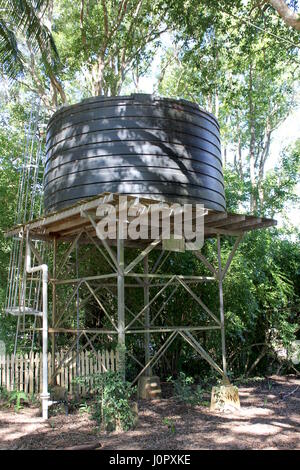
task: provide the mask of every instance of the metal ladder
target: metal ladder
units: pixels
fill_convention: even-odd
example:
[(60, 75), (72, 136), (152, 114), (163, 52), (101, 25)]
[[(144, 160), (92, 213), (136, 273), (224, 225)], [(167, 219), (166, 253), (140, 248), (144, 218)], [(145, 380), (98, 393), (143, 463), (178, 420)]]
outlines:
[[(15, 340), (14, 353), (16, 353), (19, 340), (22, 339), (26, 344), (23, 349), (28, 349), (32, 350), (34, 346), (35, 334), (34, 330), (36, 326), (37, 317), (41, 315), (41, 286), (42, 282), (41, 275), (34, 282), (32, 276), (28, 281), (24, 264), (25, 252), (26, 247), (24, 237), (13, 237), (8, 274), (5, 308), (6, 314), (10, 314), (17, 317), (17, 322)], [(35, 100), (30, 113), (30, 119), (25, 128), (24, 151), (20, 168), (20, 174), (16, 206), (15, 225), (20, 224), (39, 216), (42, 210), (42, 186), (44, 174), (44, 157), (42, 149), (43, 142), (41, 132), (45, 126), (44, 120), (41, 114), (40, 102)], [(35, 248), (41, 253), (41, 257), (45, 255), (45, 246), (44, 242), (34, 241)], [(22, 330), (26, 330), (26, 317), (34, 316), (33, 323), (31, 318), (32, 333), (27, 334)], [(21, 330), (21, 323), (23, 327)]]

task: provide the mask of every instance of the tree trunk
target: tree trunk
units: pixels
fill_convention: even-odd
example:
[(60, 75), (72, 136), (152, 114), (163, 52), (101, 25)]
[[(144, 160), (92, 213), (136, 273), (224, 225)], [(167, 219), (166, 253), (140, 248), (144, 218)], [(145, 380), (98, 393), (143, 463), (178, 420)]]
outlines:
[(102, 55), (100, 55), (98, 59), (97, 65), (96, 78), (94, 85), (94, 92), (96, 96), (99, 95), (103, 94), (103, 77), (104, 65), (104, 61)]
[(238, 141), (236, 165), (238, 173), (241, 179), (243, 180), (244, 175), (243, 174), (242, 155), (242, 147), (241, 138), (240, 131), (241, 133), (240, 126), (239, 120), (237, 124)]
[(252, 62), (249, 69), (249, 121), (250, 135), (249, 158), (250, 179), (251, 183), (250, 206), (250, 212), (254, 213), (257, 209), (255, 189), (256, 185), (255, 170), (255, 136), (254, 113), (254, 108), (252, 98), (253, 87)]
[(264, 174), (265, 166), (267, 159), (269, 155), (271, 140), (272, 129), (271, 128), (270, 120), (268, 119), (267, 121), (264, 141), (264, 145), (260, 156), (259, 166), (258, 179), (257, 185), (258, 189), (258, 193), (260, 205), (260, 208), (263, 208), (264, 200), (264, 193), (262, 187), (263, 182), (264, 178)]
[(269, 0), (268, 2), (277, 12), (281, 17), (285, 23), (293, 28), (297, 31), (300, 31), (300, 15), (289, 7), (284, 0)]

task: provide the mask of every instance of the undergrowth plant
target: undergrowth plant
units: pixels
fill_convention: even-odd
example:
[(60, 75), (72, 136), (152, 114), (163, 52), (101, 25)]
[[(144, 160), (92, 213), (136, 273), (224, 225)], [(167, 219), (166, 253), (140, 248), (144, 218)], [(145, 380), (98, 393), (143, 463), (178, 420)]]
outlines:
[(173, 421), (170, 419), (166, 417), (164, 419), (163, 417), (162, 423), (166, 426), (167, 426), (171, 433), (174, 434), (176, 433), (176, 429), (174, 421)]
[(5, 387), (1, 386), (0, 387), (0, 399), (4, 399), (4, 400), (8, 399), (9, 396), (9, 392), (7, 391)]
[(14, 407), (16, 412), (18, 412), (22, 407), (22, 401), (24, 402), (28, 402), (28, 398), (27, 394), (23, 391), (13, 390), (9, 395), (8, 401), (10, 404), (13, 403), (16, 405)]
[(104, 424), (107, 430), (113, 430), (118, 427), (125, 431), (130, 429), (134, 426), (135, 418), (135, 414), (132, 407), (130, 399), (137, 389), (128, 382), (124, 381), (120, 373), (118, 372), (107, 371), (107, 372), (99, 374), (95, 374), (75, 379), (76, 382), (89, 387), (91, 392), (95, 395), (97, 399), (93, 411), (93, 417), (100, 423)]
[(86, 404), (88, 403), (86, 402), (79, 404), (79, 410), (80, 414), (89, 413), (91, 412), (91, 409), (90, 405)]
[(203, 391), (200, 385), (193, 387), (194, 383), (194, 378), (186, 375), (184, 372), (180, 372), (176, 379), (169, 377), (167, 380), (173, 384), (174, 390), (174, 394), (176, 399), (188, 405), (192, 405), (193, 406), (201, 403), (203, 396)]

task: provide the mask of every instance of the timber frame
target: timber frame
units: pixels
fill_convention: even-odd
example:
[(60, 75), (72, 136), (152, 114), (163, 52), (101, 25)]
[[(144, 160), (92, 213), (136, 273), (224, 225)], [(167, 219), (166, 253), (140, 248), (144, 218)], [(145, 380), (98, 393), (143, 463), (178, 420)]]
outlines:
[[(136, 382), (142, 374), (150, 375), (152, 369), (175, 339), (180, 336), (228, 382), (226, 362), (225, 331), (223, 295), (223, 282), (233, 258), (245, 232), (277, 225), (275, 220), (252, 216), (207, 210), (204, 219), (204, 238), (217, 238), (217, 266), (213, 266), (200, 251), (192, 252), (207, 269), (210, 275), (198, 276), (175, 274), (161, 274), (159, 271), (171, 253), (163, 248), (161, 239), (151, 240), (124, 240), (119, 238), (107, 241), (98, 238), (96, 230), (97, 217), (96, 212), (99, 204), (108, 203), (117, 206), (120, 195), (111, 193), (104, 193), (99, 196), (82, 201), (70, 207), (18, 226), (14, 227), (6, 232), (6, 237), (24, 237), (29, 245), (34, 258), (39, 264), (44, 265), (43, 257), (36, 248), (33, 242), (38, 239), (47, 242), (51, 248), (53, 268), (49, 276), (49, 281), (52, 287), (52, 311), (48, 329), (52, 346), (52, 357), (55, 358), (56, 336), (60, 333), (75, 335), (68, 353), (76, 348), (79, 352), (79, 341), (85, 339), (80, 349), (88, 347), (94, 350), (94, 341), (100, 334), (116, 338), (119, 346), (119, 369), (125, 378), (125, 348), (127, 335), (142, 335), (144, 343), (144, 364), (128, 352), (140, 369), (132, 383)], [(183, 288), (206, 315), (208, 319), (201, 325), (157, 325), (155, 321), (179, 287)], [(94, 245), (108, 268), (107, 273), (91, 276), (87, 266), (85, 275), (78, 273), (78, 247), (85, 244)], [(79, 309), (92, 297), (111, 326), (103, 328), (79, 328)], [(196, 331), (219, 330), (222, 349), (222, 364), (220, 365), (212, 358), (195, 337)], [(209, 282), (217, 282), (219, 293), (219, 313), (212, 312), (205, 304), (192, 287)], [(129, 288), (143, 288), (144, 306), (137, 312), (133, 312), (126, 304), (126, 293)], [(224, 266), (221, 262), (221, 237), (228, 235), (236, 238), (233, 248)], [(65, 303), (65, 307), (59, 311), (57, 307), (57, 288), (62, 285), (68, 285), (72, 293)], [(113, 315), (109, 310), (100, 294), (103, 290), (115, 296), (117, 308)], [(156, 352), (151, 351), (151, 335), (164, 332), (168, 337)], [(66, 319), (66, 313), (73, 301), (76, 305), (73, 318), (77, 318), (76, 328), (63, 326)], [(62, 277), (62, 273), (72, 253), (76, 255), (76, 267), (73, 276)], [(171, 292), (154, 314), (153, 305), (170, 286)], [(125, 253), (131, 248), (138, 250), (138, 254), (130, 263), (126, 264)], [(150, 269), (148, 255), (153, 250), (161, 250), (157, 260)], [(59, 263), (57, 257), (59, 243), (65, 243), (69, 245)], [(141, 204), (148, 205), (161, 202), (150, 198), (138, 198)], [(89, 293), (84, 300), (79, 298), (79, 291), (82, 287)], [(55, 368), (52, 364), (52, 381), (62, 365), (62, 363)], [(134, 196), (128, 196), (128, 200), (133, 202), (138, 199)], [(23, 315), (28, 314), (24, 306)], [(43, 329), (35, 327), (35, 332)], [(15, 314), (13, 310), (7, 313)]]

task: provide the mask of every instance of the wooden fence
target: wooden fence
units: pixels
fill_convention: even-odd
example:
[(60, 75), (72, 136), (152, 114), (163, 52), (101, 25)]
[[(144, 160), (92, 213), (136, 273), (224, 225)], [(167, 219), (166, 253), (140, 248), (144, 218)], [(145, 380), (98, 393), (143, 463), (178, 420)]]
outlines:
[[(8, 391), (16, 390), (23, 391), (29, 394), (36, 394), (42, 392), (42, 353), (30, 353), (23, 355), (10, 355), (0, 356), (0, 386)], [(65, 388), (71, 393), (76, 390), (77, 385), (73, 383), (73, 379), (78, 375), (83, 376), (104, 372), (108, 370), (114, 371), (117, 369), (118, 353), (115, 351), (100, 351), (96, 353), (88, 351), (84, 351), (79, 354), (78, 359), (78, 366), (79, 374), (77, 374), (76, 353), (65, 357), (64, 352), (56, 353), (55, 362), (55, 367), (60, 366), (57, 376), (57, 384)], [(52, 363), (51, 352), (48, 355), (48, 372), (49, 380), (52, 375)], [(87, 389), (83, 386), (79, 386), (79, 393), (85, 394)]]

